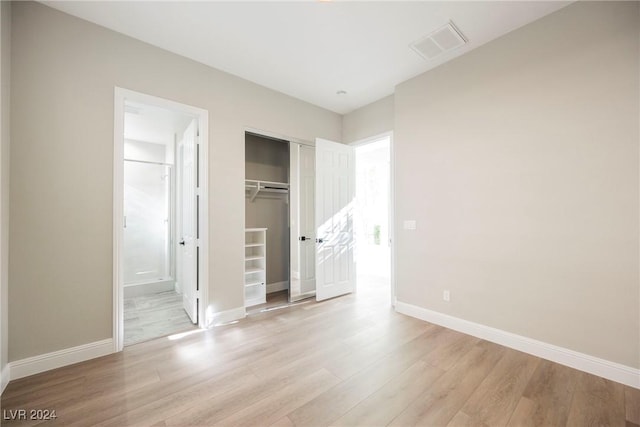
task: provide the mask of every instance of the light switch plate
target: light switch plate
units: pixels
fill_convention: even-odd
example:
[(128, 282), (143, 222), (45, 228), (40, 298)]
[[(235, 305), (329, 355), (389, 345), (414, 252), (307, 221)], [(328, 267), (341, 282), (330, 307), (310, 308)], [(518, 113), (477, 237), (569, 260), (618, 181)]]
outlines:
[(406, 230), (415, 230), (416, 228), (416, 220), (404, 220), (403, 228)]

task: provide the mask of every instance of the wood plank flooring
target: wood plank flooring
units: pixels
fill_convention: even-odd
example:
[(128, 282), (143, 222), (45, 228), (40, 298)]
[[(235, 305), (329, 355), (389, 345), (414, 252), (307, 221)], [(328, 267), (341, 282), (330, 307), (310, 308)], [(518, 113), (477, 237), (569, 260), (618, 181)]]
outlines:
[(361, 286), (359, 293), (320, 303), (312, 302), (254, 314), (238, 323), (194, 332), (174, 341), (164, 338), (129, 346), (123, 352), (11, 382), (2, 397), (4, 415), (15, 409), (56, 409), (57, 419), (50, 421), (3, 419), (3, 425), (136, 426), (342, 426), (573, 426), (594, 425), (631, 427), (640, 425), (640, 391), (435, 325), (395, 313), (389, 306), (387, 288)]

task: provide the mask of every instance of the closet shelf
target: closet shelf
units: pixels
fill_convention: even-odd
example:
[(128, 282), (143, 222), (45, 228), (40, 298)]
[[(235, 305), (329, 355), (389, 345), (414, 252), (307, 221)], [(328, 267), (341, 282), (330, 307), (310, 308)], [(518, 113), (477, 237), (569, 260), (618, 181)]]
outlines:
[(263, 243), (247, 243), (249, 244), (245, 244), (246, 249), (247, 248), (254, 247), (260, 247), (266, 245)]
[(256, 180), (245, 180), (245, 190), (249, 192), (250, 200), (252, 203), (259, 193), (263, 192), (268, 193), (289, 194), (289, 184), (287, 183), (266, 181)]
[(259, 282), (253, 282), (247, 283), (246, 282), (245, 287), (250, 287), (254, 286), (263, 285), (264, 283), (265, 282), (257, 281)]
[(245, 274), (249, 274), (261, 272), (265, 271), (265, 269), (263, 268), (250, 268), (245, 270)]
[(245, 261), (250, 261), (264, 259), (265, 257), (261, 255), (259, 256), (251, 256), (245, 257)]

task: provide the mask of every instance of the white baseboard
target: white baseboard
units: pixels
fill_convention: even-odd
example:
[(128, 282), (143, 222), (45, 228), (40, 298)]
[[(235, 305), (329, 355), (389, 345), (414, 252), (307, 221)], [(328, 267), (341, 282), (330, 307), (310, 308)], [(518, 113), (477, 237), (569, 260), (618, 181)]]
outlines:
[(548, 360), (636, 388), (640, 389), (640, 369), (634, 368), (540, 341), (441, 313), (406, 303), (397, 301), (395, 306), (397, 312), (489, 341)]
[(206, 323), (206, 327), (212, 327), (221, 324), (223, 324), (242, 319), (246, 317), (246, 310), (244, 306), (243, 307), (239, 307), (229, 310), (214, 313), (208, 318)]
[(0, 375), (0, 395), (3, 393), (10, 380), (10, 365), (7, 363), (2, 369)]
[(74, 347), (15, 361), (9, 363), (10, 380), (13, 380), (65, 366), (99, 357), (113, 353), (114, 346), (112, 338), (107, 339)]
[(279, 282), (271, 283), (266, 285), (266, 292), (267, 294), (284, 290), (287, 290), (289, 287), (289, 282), (287, 281), (281, 281), (283, 282)]

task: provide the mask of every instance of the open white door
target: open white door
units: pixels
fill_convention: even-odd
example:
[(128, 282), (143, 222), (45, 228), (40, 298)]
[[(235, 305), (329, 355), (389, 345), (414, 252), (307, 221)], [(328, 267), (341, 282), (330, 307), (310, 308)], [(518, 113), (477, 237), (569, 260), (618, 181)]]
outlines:
[(355, 192), (355, 160), (354, 149), (349, 146), (317, 138), (316, 143), (316, 288), (316, 299), (320, 301), (355, 291), (354, 232), (353, 220)]
[(314, 218), (315, 212), (315, 152), (314, 148), (291, 142), (290, 147), (290, 195), (291, 263), (291, 270), (289, 300), (292, 302), (313, 296), (315, 292), (315, 222)]
[(178, 229), (179, 235), (178, 258), (178, 281), (183, 297), (183, 306), (193, 323), (198, 323), (197, 254), (197, 209), (195, 187), (196, 189), (197, 159), (197, 123), (194, 119), (184, 132), (178, 148), (178, 171), (180, 175)]

